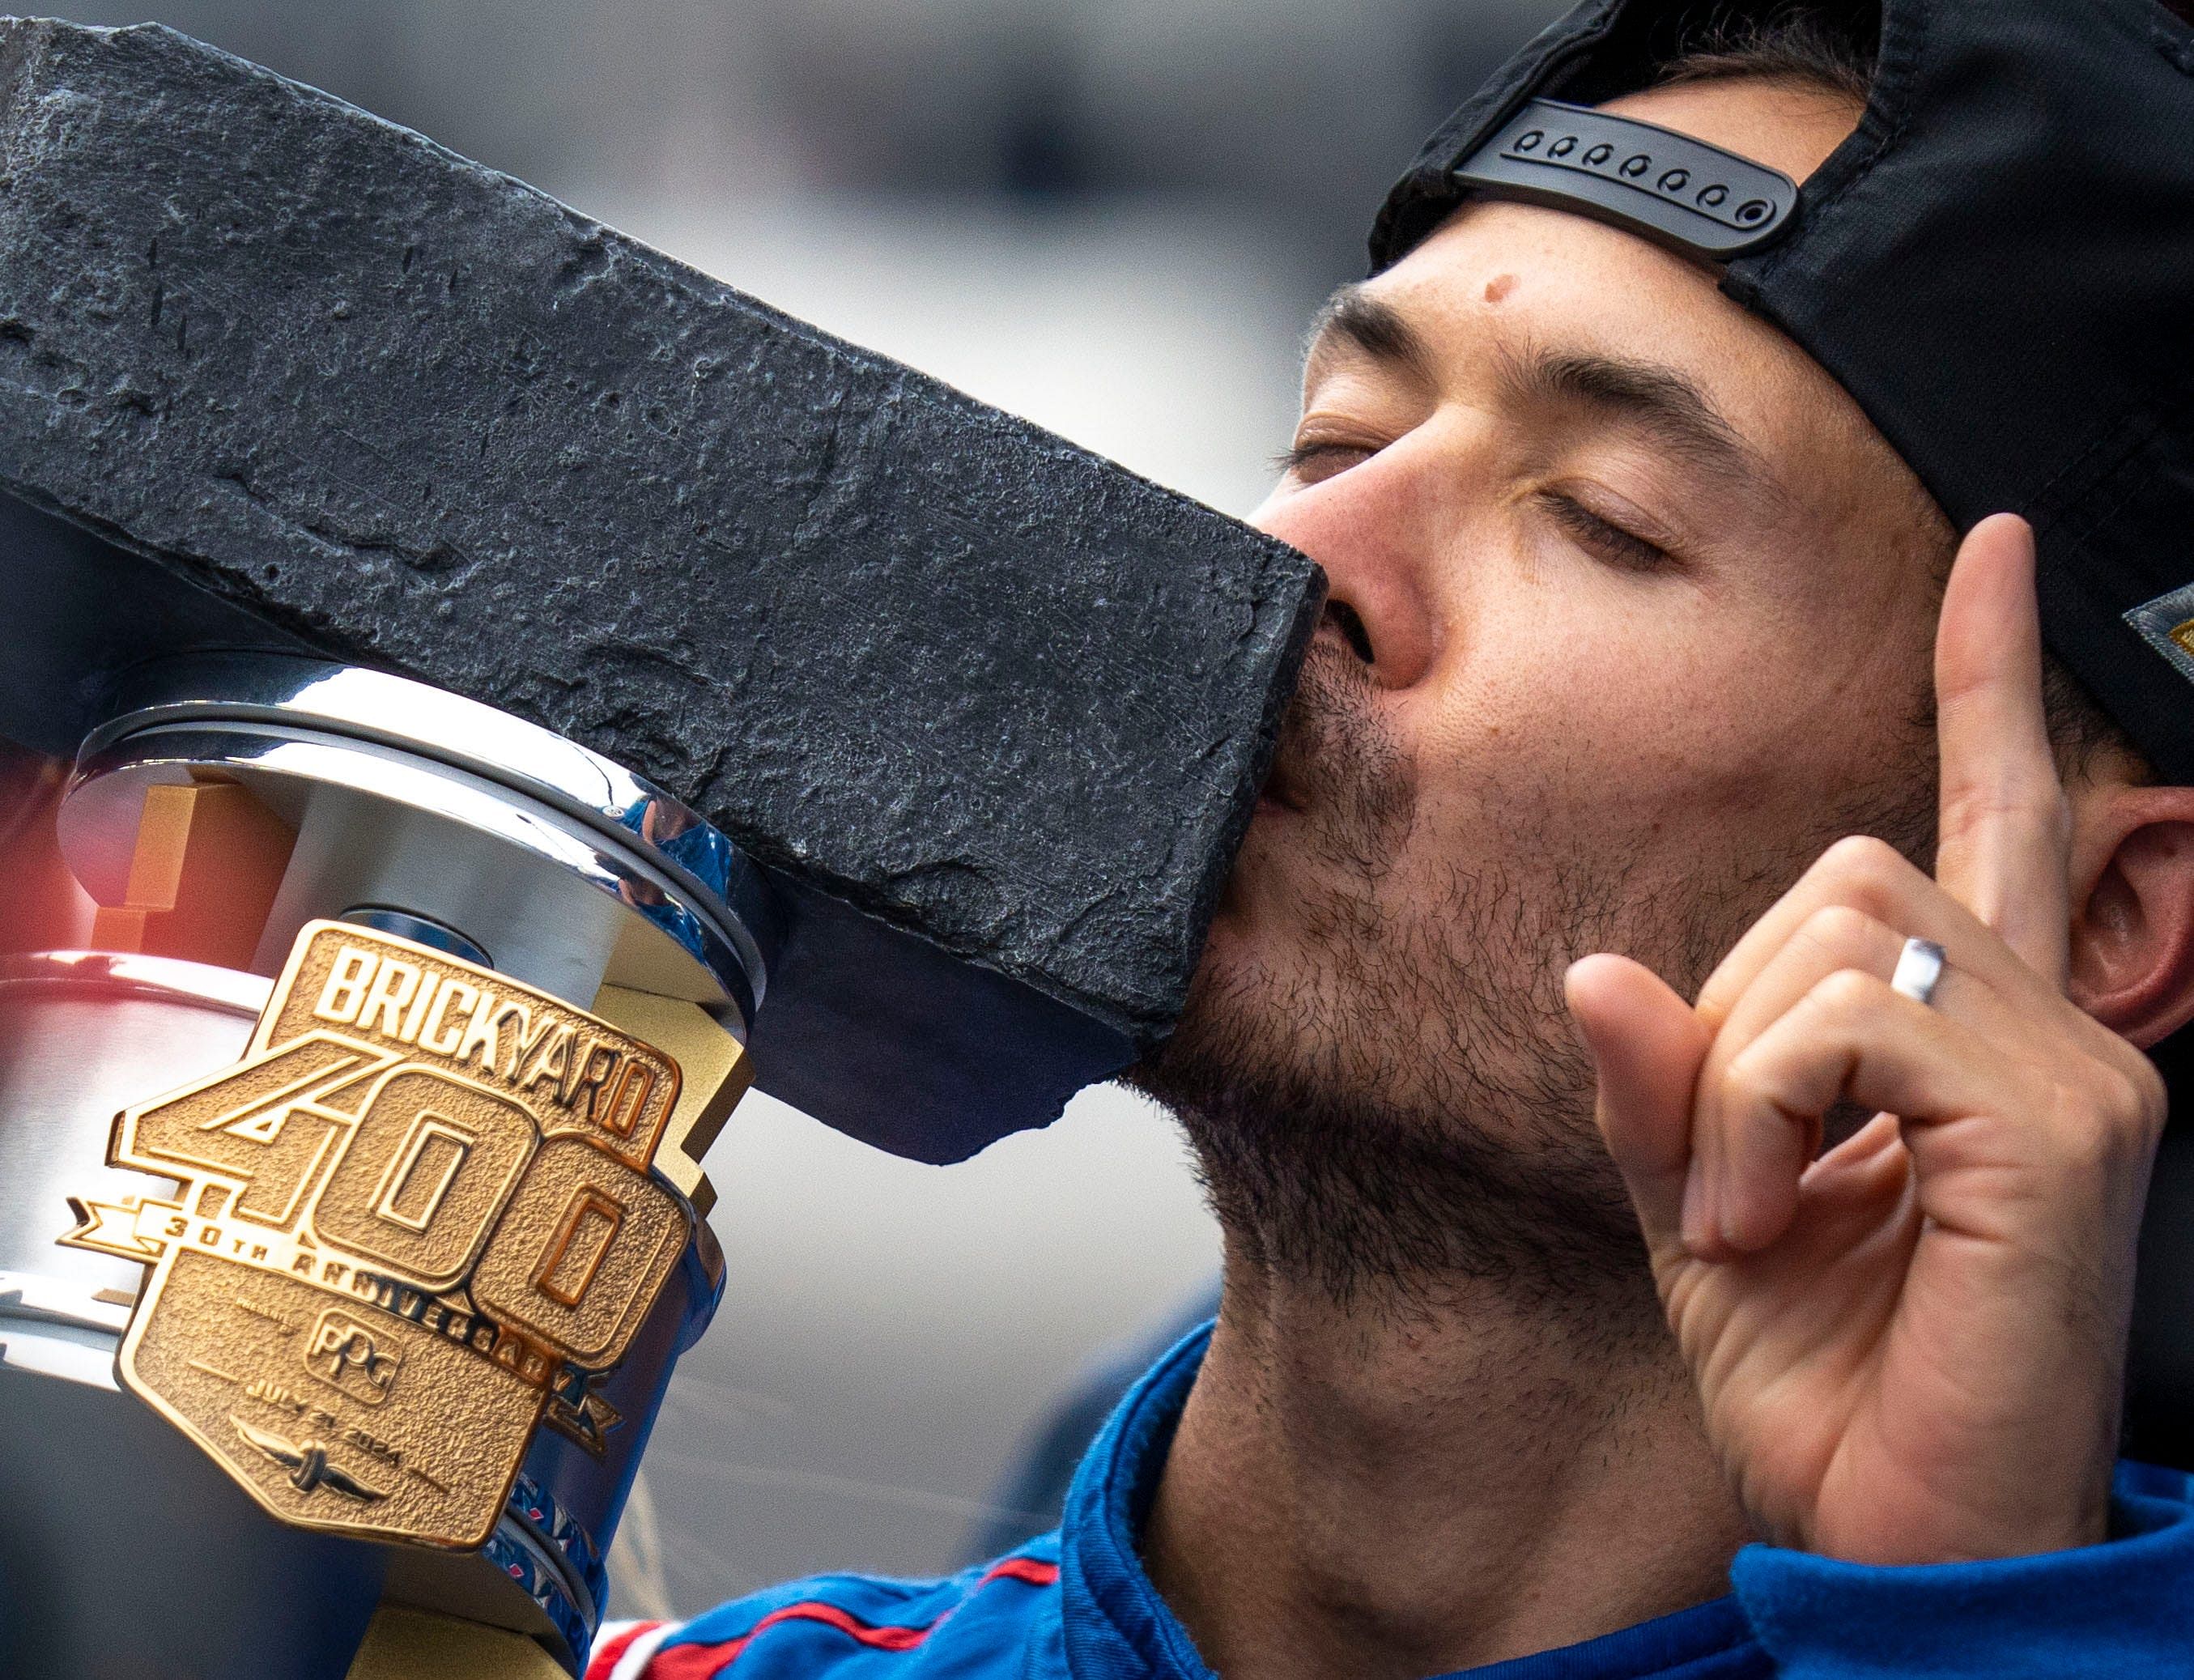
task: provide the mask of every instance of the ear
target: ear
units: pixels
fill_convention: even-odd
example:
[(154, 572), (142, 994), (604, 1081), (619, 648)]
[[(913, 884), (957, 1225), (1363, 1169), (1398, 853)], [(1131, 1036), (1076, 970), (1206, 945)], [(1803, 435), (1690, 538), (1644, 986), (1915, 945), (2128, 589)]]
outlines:
[(2143, 1049), (2154, 1044), (2194, 1018), (2194, 788), (2136, 786), (2114, 781), (2073, 789), (2072, 903), (2068, 990), (2072, 1000), (2097, 1020)]

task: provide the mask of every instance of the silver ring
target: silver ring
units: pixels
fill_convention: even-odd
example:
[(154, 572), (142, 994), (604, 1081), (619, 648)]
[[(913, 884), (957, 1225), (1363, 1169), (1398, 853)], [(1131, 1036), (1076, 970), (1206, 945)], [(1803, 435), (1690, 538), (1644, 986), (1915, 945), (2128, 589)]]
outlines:
[(1930, 1005), (1946, 965), (1945, 952), (1942, 945), (1915, 936), (1904, 941), (1890, 981), (1892, 990), (1926, 1005)]

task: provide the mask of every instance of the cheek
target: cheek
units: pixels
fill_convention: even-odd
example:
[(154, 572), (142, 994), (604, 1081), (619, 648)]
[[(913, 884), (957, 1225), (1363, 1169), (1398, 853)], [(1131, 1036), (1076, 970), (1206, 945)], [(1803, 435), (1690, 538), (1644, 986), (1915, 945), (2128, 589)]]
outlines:
[(1299, 815), (1268, 810), (1253, 823), (1211, 940), (1217, 966), (1295, 971), (1308, 948), (1359, 936), (1349, 904), (1375, 902), (1381, 924), (1407, 923), (1416, 910), (1450, 902), (1459, 881), (1507, 882), (1554, 914), (1581, 888), (1604, 907), (1646, 905), (1676, 913), (1692, 895), (1737, 877), (1772, 883), (1797, 874), (1857, 808), (1881, 814), (1927, 807), (1910, 722), (1924, 695), (1927, 630), (1914, 614), (1858, 613), (1880, 622), (1820, 625), (1785, 601), (1722, 601), (1692, 588), (1570, 574), (1509, 591), (1484, 576), (1439, 660), (1418, 684), (1381, 701), (1412, 763), (1415, 818), (1393, 866), (1369, 882), (1320, 856)]
[(1657, 841), (1680, 852), (1727, 851), (1782, 831), (1811, 830), (1814, 814), (1849, 803), (1841, 795), (1909, 772), (1926, 640), (1893, 624), (1835, 627), (1833, 635), (1788, 615), (1721, 612), (1683, 585), (1672, 585), (1664, 601), (1611, 610), (1591, 602), (1565, 621), (1542, 610), (1508, 619), (1485, 607), (1467, 647), (1438, 681), (1404, 698), (1405, 732), (1420, 748), (1421, 843), (1453, 848), (1471, 826), (1531, 830), (1564, 851), (1617, 844), (1633, 855)]

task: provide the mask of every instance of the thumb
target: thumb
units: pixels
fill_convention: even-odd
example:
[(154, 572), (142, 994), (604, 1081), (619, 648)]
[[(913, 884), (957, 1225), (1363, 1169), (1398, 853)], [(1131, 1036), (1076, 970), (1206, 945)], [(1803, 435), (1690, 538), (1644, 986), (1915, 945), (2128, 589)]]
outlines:
[(1586, 957), (1571, 966), (1565, 978), (1566, 999), (1595, 1062), (1599, 1085), (1596, 1118), (1606, 1145), (1633, 1197), (1649, 1248), (1657, 1254), (1669, 1245), (1680, 1246), (1683, 1197), (1691, 1150), (1691, 1124), (1693, 1090), (1713, 1035), (1690, 1005), (1648, 969), (1626, 958), (1603, 953)]

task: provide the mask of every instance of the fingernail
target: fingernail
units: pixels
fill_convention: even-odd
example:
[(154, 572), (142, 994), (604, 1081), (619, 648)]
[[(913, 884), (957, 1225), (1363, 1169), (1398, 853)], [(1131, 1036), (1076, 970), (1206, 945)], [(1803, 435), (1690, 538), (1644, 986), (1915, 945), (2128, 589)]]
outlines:
[(1695, 1156), (1688, 1169), (1681, 1211), (1681, 1234), (1686, 1247), (1696, 1254), (1703, 1253), (1709, 1245), (1714, 1229), (1714, 1212), (1702, 1159)]

